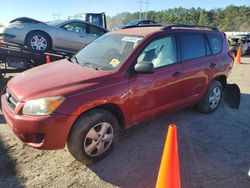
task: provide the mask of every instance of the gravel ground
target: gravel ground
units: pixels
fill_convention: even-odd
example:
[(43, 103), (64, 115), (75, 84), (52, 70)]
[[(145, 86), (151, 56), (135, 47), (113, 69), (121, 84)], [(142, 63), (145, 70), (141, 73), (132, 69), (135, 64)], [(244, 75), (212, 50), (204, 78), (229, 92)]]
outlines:
[[(250, 58), (242, 58), (243, 64), (239, 65), (235, 64), (229, 79), (229, 83), (236, 83), (240, 86), (242, 95), (240, 110), (228, 108), (223, 102), (215, 113), (207, 115), (198, 113), (194, 108), (189, 108), (170, 113), (140, 124), (140, 125), (125, 131), (122, 135), (119, 143), (112, 153), (103, 160), (93, 165), (88, 167), (79, 163), (73, 159), (66, 149), (55, 151), (42, 151), (31, 148), (24, 145), (15, 137), (10, 129), (6, 124), (2, 114), (0, 117), (0, 187), (88, 187), (92, 188), (125, 187), (129, 188), (146, 187), (154, 187), (156, 181), (167, 129), (169, 123), (175, 123), (178, 129), (179, 149), (182, 187), (193, 188), (199, 187), (232, 188), (230, 187), (245, 188), (250, 187), (250, 178), (248, 174), (250, 167), (250, 76)], [(2, 87), (6, 84), (6, 79), (1, 79), (0, 83)]]

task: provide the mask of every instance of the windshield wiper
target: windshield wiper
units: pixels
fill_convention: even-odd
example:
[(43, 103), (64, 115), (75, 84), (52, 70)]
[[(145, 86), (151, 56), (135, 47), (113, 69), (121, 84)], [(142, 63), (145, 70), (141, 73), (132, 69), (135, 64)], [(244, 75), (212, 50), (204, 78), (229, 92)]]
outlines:
[(100, 70), (101, 69), (97, 67), (92, 64), (87, 62), (83, 62), (83, 64), (96, 70)]
[(71, 62), (76, 63), (82, 65), (83, 65), (87, 66), (96, 70), (100, 70), (101, 69), (88, 62), (79, 61), (79, 60), (76, 56), (72, 56), (71, 60), (74, 60)]
[[(77, 57), (76, 56), (72, 56), (71, 61), (74, 63), (80, 64)], [(73, 62), (72, 60), (73, 58)]]

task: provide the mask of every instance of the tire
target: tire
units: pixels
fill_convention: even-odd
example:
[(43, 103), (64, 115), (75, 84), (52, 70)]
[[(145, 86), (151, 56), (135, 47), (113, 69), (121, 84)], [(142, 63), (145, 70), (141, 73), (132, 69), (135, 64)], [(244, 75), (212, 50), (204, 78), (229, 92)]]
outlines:
[(34, 52), (39, 53), (43, 53), (49, 51), (51, 48), (51, 41), (50, 37), (46, 33), (38, 31), (37, 31), (30, 33), (26, 38), (25, 44), (26, 44), (28, 48), (32, 50)]
[(206, 94), (202, 100), (197, 104), (197, 108), (200, 112), (208, 114), (214, 112), (218, 107), (221, 101), (222, 95), (222, 91), (223, 91), (221, 82), (214, 80)]
[(69, 151), (75, 159), (84, 164), (88, 165), (93, 163), (103, 158), (111, 151), (113, 147), (116, 143), (118, 139), (118, 135), (119, 125), (118, 121), (114, 115), (108, 111), (100, 109), (95, 109), (85, 113), (84, 115), (80, 116), (71, 129), (68, 139), (67, 144)]

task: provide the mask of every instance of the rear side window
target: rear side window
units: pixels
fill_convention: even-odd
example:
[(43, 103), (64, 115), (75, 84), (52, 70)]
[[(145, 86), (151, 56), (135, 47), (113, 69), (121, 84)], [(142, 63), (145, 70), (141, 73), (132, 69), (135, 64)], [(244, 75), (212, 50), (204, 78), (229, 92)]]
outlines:
[(100, 28), (93, 26), (89, 25), (89, 26), (88, 30), (89, 28), (88, 33), (91, 34), (95, 35), (100, 36), (106, 33), (105, 32), (105, 31)]
[(202, 34), (198, 33), (182, 33), (181, 35), (180, 33), (180, 38), (181, 56), (181, 60), (183, 61), (187, 60), (201, 57), (206, 56), (206, 50), (204, 38)]
[(217, 34), (207, 34), (207, 35), (211, 48), (213, 54), (217, 54), (221, 52), (222, 50), (222, 39), (221, 35)]

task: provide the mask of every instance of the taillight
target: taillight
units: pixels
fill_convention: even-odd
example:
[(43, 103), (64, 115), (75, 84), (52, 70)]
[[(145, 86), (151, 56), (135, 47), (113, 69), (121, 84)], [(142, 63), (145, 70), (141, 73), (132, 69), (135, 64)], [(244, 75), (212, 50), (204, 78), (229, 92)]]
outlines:
[(230, 58), (234, 61), (235, 57), (233, 53), (230, 51), (229, 50), (228, 54)]

